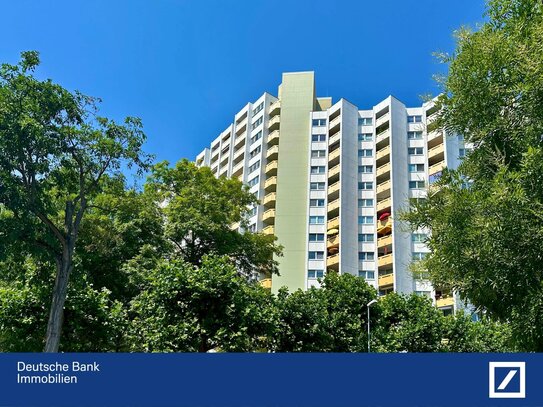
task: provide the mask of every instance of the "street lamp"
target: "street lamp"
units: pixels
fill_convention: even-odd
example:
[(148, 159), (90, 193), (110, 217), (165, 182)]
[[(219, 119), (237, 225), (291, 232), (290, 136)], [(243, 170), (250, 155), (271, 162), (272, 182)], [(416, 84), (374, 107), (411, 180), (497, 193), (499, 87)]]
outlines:
[(377, 300), (375, 299), (373, 300), (371, 300), (367, 305), (367, 325), (368, 343), (368, 353), (370, 353), (370, 307), (376, 303), (377, 303)]

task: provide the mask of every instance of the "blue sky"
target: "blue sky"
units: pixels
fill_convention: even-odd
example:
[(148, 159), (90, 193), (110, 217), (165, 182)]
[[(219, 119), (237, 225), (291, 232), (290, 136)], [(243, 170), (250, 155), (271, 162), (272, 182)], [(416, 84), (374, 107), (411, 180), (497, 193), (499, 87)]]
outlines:
[(0, 27), (0, 62), (15, 63), (21, 50), (39, 50), (43, 61), (38, 75), (51, 78), (64, 86), (103, 99), (101, 114), (118, 119), (130, 115), (142, 118), (148, 138), (146, 149), (159, 159), (174, 162), (183, 157), (193, 158), (225, 128), (239, 109), (266, 91), (275, 94), (283, 71), (315, 70), (318, 95), (345, 98), (362, 108), (369, 108), (391, 93), (409, 105), (420, 104), (419, 95), (438, 92), (431, 75), (444, 70), (431, 55), (433, 51), (450, 51), (454, 49), (453, 30), (463, 25), (474, 26), (483, 19), (484, 4), (482, 0), (455, 0), (307, 1), (285, 0), (262, 1), (154, 0), (19, 0), (2, 2), (2, 23)]

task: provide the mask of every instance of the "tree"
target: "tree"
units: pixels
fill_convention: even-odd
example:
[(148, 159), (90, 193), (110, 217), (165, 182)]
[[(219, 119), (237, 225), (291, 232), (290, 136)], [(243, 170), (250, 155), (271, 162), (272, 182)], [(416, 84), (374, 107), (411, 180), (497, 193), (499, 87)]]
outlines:
[(414, 228), (425, 227), (433, 230), (428, 244), (432, 252), (421, 264), (434, 283), (454, 289), (489, 317), (509, 323), (515, 327), (513, 334), (519, 346), (526, 350), (543, 351), (543, 260), (541, 256), (543, 221), (543, 44), (543, 3), (533, 0), (493, 0), (488, 3), (488, 21), (475, 32), (463, 29), (458, 32), (456, 52), (442, 59), (450, 65), (449, 73), (443, 82), (444, 91), (439, 100), (440, 113), (437, 124), (452, 133), (460, 134), (475, 147), (457, 171), (445, 171), (426, 201), (414, 203), (411, 212), (405, 216)]
[(72, 93), (49, 80), (40, 81), (32, 75), (39, 62), (38, 52), (24, 52), (18, 65), (3, 64), (0, 70), (0, 204), (8, 214), (1, 218), (7, 229), (0, 238), (8, 243), (23, 240), (35, 246), (36, 250), (45, 251), (56, 264), (56, 272), (47, 327), (45, 351), (56, 352), (59, 347), (68, 282), (73, 268), (73, 257), (84, 215), (93, 204), (93, 199), (100, 191), (102, 178), (107, 174), (119, 171), (123, 163), (143, 168), (148, 164), (148, 157), (140, 150), (145, 138), (141, 128), (141, 121), (128, 117), (122, 125), (96, 115), (97, 100), (78, 93)]

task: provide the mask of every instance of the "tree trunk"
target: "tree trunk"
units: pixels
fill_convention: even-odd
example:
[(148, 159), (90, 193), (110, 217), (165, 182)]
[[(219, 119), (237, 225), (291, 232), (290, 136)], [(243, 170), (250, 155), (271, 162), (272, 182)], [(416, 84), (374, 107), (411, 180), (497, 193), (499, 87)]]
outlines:
[(69, 242), (63, 250), (62, 258), (58, 263), (56, 277), (53, 292), (52, 301), (46, 335), (46, 342), (44, 352), (58, 352), (62, 328), (63, 322), (63, 315), (65, 300), (66, 300), (69, 277), (73, 266), (72, 261), (74, 246), (72, 242)]

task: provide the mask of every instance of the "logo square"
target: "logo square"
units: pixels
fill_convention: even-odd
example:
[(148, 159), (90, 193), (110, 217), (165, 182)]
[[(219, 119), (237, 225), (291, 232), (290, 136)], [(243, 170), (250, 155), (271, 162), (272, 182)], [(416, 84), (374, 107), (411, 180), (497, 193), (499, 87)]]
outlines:
[(526, 389), (525, 378), (525, 362), (489, 362), (489, 398), (525, 398)]

